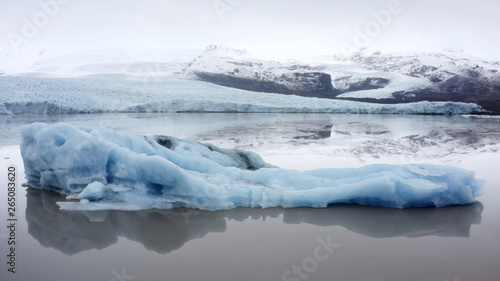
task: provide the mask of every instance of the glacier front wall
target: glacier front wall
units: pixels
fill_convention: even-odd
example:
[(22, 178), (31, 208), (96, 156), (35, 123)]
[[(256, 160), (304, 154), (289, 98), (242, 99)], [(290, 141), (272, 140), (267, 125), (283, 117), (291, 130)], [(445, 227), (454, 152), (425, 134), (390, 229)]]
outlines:
[(133, 210), (156, 208), (165, 209), (183, 207), (211, 210), (231, 209), (239, 206), (263, 208), (276, 207), (324, 207), (334, 203), (347, 203), (400, 208), (434, 206), (439, 207), (472, 203), (483, 191), (483, 182), (474, 178), (474, 173), (454, 167), (424, 164), (396, 165), (371, 165), (354, 169), (323, 169), (303, 172), (281, 169), (265, 163), (258, 154), (237, 149), (231, 150), (223, 149), (207, 144), (201, 144), (191, 139), (181, 140), (172, 137), (156, 136), (137, 136), (109, 130), (74, 127), (62, 123), (53, 125), (35, 123), (23, 127), (21, 149), (27, 181), (31, 187), (54, 190), (81, 201), (70, 200), (58, 203), (62, 208), (76, 210), (121, 209)]
[(224, 87), (204, 82), (170, 79), (144, 82), (144, 80), (118, 75), (100, 75), (93, 77), (67, 78), (56, 78), (21, 76), (0, 76), (0, 115), (19, 114), (65, 114), (119, 112), (137, 113), (146, 112), (208, 112), (303, 113), (341, 113), (364, 114), (466, 114), (487, 112), (478, 105), (473, 103), (445, 102), (432, 102), (424, 101), (412, 103), (382, 104), (334, 99), (325, 99), (246, 91)]

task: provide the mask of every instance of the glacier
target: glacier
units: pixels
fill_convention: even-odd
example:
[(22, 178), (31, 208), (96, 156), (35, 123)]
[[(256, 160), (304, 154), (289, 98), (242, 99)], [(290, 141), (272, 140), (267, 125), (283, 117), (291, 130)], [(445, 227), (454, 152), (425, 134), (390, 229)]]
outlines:
[(354, 101), (306, 97), (248, 91), (219, 86), (205, 82), (173, 79), (164, 77), (142, 78), (123, 75), (95, 75), (73, 78), (55, 78), (31, 76), (0, 76), (0, 115), (35, 114), (116, 113), (175, 112), (204, 112), (287, 113), (335, 113), (368, 114), (471, 114), (487, 112), (478, 105), (473, 103), (447, 102), (431, 102), (425, 101), (409, 103), (381, 104)]
[(103, 210), (122, 209), (127, 210), (156, 209), (167, 209), (182, 207), (210, 210), (223, 210), (238, 207), (252, 207), (259, 208), (282, 207), (286, 208), (303, 207), (323, 208), (331, 204), (342, 203), (401, 208), (434, 206), (440, 207), (473, 203), (483, 192), (483, 181), (476, 179), (473, 172), (450, 166), (423, 164), (389, 165), (370, 165), (358, 168), (324, 169), (305, 171), (285, 170), (265, 162), (258, 154), (240, 149), (223, 149), (210, 144), (203, 144), (191, 139), (179, 139), (167, 136), (146, 136), (132, 135), (107, 129), (76, 127), (61, 123), (51, 125), (43, 123), (33, 123), (22, 128), (21, 153), (24, 163), (26, 177), (29, 187), (54, 190), (67, 196), (67, 201), (57, 203), (64, 210)]

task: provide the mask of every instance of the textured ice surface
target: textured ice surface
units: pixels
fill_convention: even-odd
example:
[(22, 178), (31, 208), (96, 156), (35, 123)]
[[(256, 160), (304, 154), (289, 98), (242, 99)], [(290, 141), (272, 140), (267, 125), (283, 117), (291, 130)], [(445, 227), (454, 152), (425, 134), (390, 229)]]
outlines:
[(198, 81), (188, 81), (171, 79), (147, 81), (126, 76), (118, 75), (97, 75), (83, 78), (52, 78), (21, 76), (0, 76), (0, 115), (11, 114), (46, 114), (63, 113), (68, 114), (83, 113), (124, 112), (252, 112), (263, 113), (267, 112), (282, 113), (296, 112), (315, 113), (353, 113), (376, 114), (466, 114), (483, 112), (480, 106), (472, 103), (440, 102), (429, 102), (425, 101), (405, 104), (376, 104), (342, 100), (311, 98), (270, 93), (259, 93), (229, 88)]
[(482, 192), (482, 181), (475, 179), (473, 173), (454, 167), (423, 164), (403, 165), (371, 165), (354, 169), (325, 169), (302, 172), (277, 168), (264, 162), (260, 156), (254, 153), (236, 149), (228, 150), (190, 140), (180, 140), (172, 137), (158, 136), (135, 136), (113, 131), (73, 127), (62, 123), (54, 125), (36, 123), (23, 127), (21, 151), (25, 167), (26, 178), (31, 186), (46, 189), (52, 189), (67, 195), (81, 194), (90, 183), (99, 182), (107, 187), (100, 200), (86, 204), (74, 202), (59, 202), (63, 209), (95, 210), (102, 209), (141, 209), (187, 207), (211, 210), (228, 209), (239, 206), (264, 208), (273, 207), (324, 207), (333, 203), (350, 203), (401, 208), (431, 206), (439, 207), (472, 203)]

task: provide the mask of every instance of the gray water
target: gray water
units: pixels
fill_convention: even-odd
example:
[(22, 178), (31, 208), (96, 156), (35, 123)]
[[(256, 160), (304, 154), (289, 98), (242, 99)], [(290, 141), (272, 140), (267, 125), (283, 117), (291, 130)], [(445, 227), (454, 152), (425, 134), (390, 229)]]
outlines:
[[(7, 280), (220, 280), (483, 280), (500, 280), (500, 177), (497, 172), (500, 162), (500, 121), (496, 119), (432, 116), (299, 114), (109, 114), (111, 115), (2, 116), (0, 127), (1, 178), (0, 207), (0, 280)], [(6, 168), (10, 161), (17, 166), (18, 184), (24, 182), (22, 164), (14, 152), (21, 139), (20, 126), (36, 121), (68, 123), (81, 126), (104, 127), (136, 134), (162, 134), (208, 142), (225, 147), (239, 147), (261, 153), (266, 161), (276, 161), (303, 169), (318, 165), (301, 159), (328, 158), (322, 165), (339, 167), (337, 158), (361, 165), (369, 163), (421, 161), (454, 165), (476, 171), (476, 175), (485, 181), (485, 193), (475, 204), (442, 208), (395, 209), (350, 205), (338, 205), (323, 209), (257, 209), (239, 208), (234, 210), (213, 212), (187, 209), (131, 211), (74, 212), (58, 210), (56, 202), (64, 199), (54, 192), (18, 188), (16, 274), (7, 271)]]

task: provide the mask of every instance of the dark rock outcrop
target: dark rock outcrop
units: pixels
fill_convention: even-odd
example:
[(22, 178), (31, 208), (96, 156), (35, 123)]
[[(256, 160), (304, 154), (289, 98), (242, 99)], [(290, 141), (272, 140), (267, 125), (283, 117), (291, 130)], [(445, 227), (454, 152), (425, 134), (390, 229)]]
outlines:
[(223, 73), (197, 72), (193, 73), (198, 80), (223, 86), (258, 92), (265, 92), (304, 96), (311, 97), (332, 98), (341, 92), (333, 88), (332, 84), (331, 75), (320, 72), (293, 72), (284, 74), (271, 80), (258, 77), (241, 77)]
[(500, 81), (491, 81), (483, 79), (456, 75), (445, 81), (437, 82), (434, 88), (420, 89), (401, 92), (393, 93), (394, 98), (400, 102), (412, 102), (424, 100), (433, 101), (448, 101), (472, 103), (478, 104), (487, 110), (491, 111), (496, 114), (500, 114)]
[(365, 90), (369, 90), (383, 88), (389, 84), (390, 80), (384, 78), (370, 77), (363, 80), (350, 84), (347, 91), (348, 92)]

